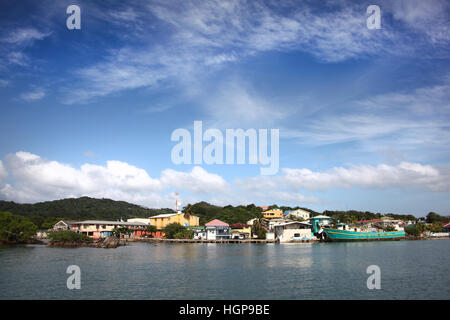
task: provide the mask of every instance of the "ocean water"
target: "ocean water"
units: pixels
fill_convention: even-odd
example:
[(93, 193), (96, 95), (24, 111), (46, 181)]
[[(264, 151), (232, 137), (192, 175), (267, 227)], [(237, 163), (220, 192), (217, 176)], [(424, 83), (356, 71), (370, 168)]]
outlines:
[[(294, 244), (170, 244), (135, 243), (114, 249), (86, 248), (55, 248), (38, 245), (0, 247), (0, 299), (450, 299), (450, 240), (430, 240), (426, 241), (406, 241)], [(68, 276), (66, 270), (69, 265), (78, 265), (81, 270), (81, 289), (68, 290), (66, 283)], [(381, 289), (368, 290), (367, 285), (367, 268), (372, 264), (380, 267)]]

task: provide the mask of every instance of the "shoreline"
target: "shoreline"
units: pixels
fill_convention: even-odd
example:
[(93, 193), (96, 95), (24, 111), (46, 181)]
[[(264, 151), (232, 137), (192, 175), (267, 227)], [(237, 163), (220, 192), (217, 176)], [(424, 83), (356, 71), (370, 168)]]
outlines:
[[(333, 242), (321, 241), (317, 239), (303, 240), (297, 240), (286, 242), (280, 242), (279, 239), (228, 239), (216, 240), (194, 239), (177, 239), (155, 238), (129, 238), (127, 239), (118, 239), (112, 243), (105, 243), (104, 239), (99, 241), (89, 242), (64, 242), (60, 241), (56, 242), (52, 241), (44, 241), (35, 239), (25, 242), (8, 242), (0, 241), (0, 247), (4, 246), (37, 245), (44, 245), (49, 247), (72, 248), (82, 247), (103, 248), (116, 248), (120, 246), (127, 246), (129, 242), (163, 243), (210, 243), (233, 244), (277, 244), (290, 243), (288, 244), (297, 243), (331, 243)], [(450, 240), (450, 237), (405, 237), (404, 239), (392, 240), (393, 241), (407, 241), (430, 240)], [(338, 241), (341, 242), (373, 242), (378, 240), (369, 241), (367, 240), (359, 240), (357, 241)]]

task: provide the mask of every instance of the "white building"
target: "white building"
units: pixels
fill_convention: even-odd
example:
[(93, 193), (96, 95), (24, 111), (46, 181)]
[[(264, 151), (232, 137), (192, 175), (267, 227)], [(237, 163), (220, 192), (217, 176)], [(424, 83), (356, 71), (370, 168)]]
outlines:
[(289, 242), (297, 240), (309, 240), (313, 238), (311, 230), (311, 225), (306, 222), (290, 221), (292, 222), (287, 222), (280, 224), (274, 226), (274, 231), (276, 239), (277, 238), (282, 242)]
[(310, 212), (302, 209), (297, 209), (288, 212), (287, 217), (294, 217), (299, 218), (305, 220), (309, 220), (310, 216)]
[(150, 223), (150, 219), (148, 218), (133, 218), (131, 219), (127, 219), (127, 222), (137, 223), (141, 223), (149, 225)]
[(283, 224), (287, 222), (291, 222), (291, 220), (286, 219), (282, 218), (278, 218), (276, 219), (272, 219), (267, 222), (267, 226), (269, 231), (272, 231), (276, 225), (278, 225)]
[(230, 239), (231, 237), (230, 226), (226, 223), (217, 219), (215, 219), (205, 224), (206, 238), (208, 240), (217, 240)]

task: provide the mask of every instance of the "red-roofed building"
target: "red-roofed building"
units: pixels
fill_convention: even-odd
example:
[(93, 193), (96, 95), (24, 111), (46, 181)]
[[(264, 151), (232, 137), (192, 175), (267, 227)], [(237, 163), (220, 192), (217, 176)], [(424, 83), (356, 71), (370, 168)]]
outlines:
[(450, 232), (450, 222), (446, 222), (448, 223), (444, 223), (443, 226), (443, 228), (447, 231), (445, 232)]
[(231, 235), (230, 230), (230, 225), (226, 223), (217, 219), (215, 219), (205, 224), (206, 230), (206, 239), (209, 240), (213, 240), (230, 239)]
[(229, 227), (229, 224), (226, 223), (220, 220), (216, 219), (213, 220), (205, 224), (205, 226), (214, 226)]

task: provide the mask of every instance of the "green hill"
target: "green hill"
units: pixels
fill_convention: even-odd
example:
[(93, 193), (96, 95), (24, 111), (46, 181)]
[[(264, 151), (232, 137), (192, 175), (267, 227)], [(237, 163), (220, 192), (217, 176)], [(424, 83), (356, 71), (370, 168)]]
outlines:
[(116, 201), (108, 199), (98, 199), (85, 197), (74, 198), (28, 204), (23, 204), (7, 201), (0, 201), (0, 212), (5, 211), (28, 218), (40, 228), (48, 228), (58, 221), (64, 219), (77, 221), (82, 220), (115, 220), (132, 218), (139, 217), (147, 217), (165, 213), (173, 213), (172, 209), (153, 209), (145, 208), (141, 206), (122, 201)]
[[(19, 204), (14, 202), (4, 201), (0, 201), (0, 212), (5, 211), (28, 218), (40, 228), (44, 229), (49, 228), (55, 223), (62, 219), (78, 221), (85, 220), (111, 220), (113, 221), (121, 219), (125, 220), (130, 218), (141, 217), (145, 218), (156, 215), (175, 212), (171, 209), (166, 208), (160, 209), (150, 209), (137, 205), (122, 201), (116, 201), (108, 199), (98, 199), (86, 197), (81, 197), (36, 203), (34, 204)], [(256, 217), (261, 211), (261, 208), (252, 204), (245, 206), (216, 206), (203, 201), (189, 206), (192, 214), (200, 217), (200, 226), (214, 219), (218, 219), (231, 224), (238, 223), (245, 223), (249, 220)], [(323, 214), (327, 215), (343, 222), (353, 222), (361, 220), (375, 219), (384, 216), (389, 216), (396, 219), (409, 220), (413, 220), (418, 219), (411, 215), (385, 214), (357, 211), (353, 210), (345, 211), (333, 211), (327, 210), (321, 213), (305, 208), (301, 208), (310, 212), (312, 216)], [(427, 217), (427, 222), (442, 221), (448, 221), (450, 218), (440, 216), (434, 213), (429, 213)], [(272, 205), (270, 208), (279, 208), (285, 211), (300, 208), (300, 207), (290, 208), (292, 207)]]
[(236, 207), (230, 205), (223, 207), (212, 205), (206, 202), (202, 201), (191, 206), (191, 211), (193, 215), (199, 216), (199, 220), (200, 225), (203, 225), (211, 220), (218, 219), (225, 222), (230, 224), (239, 223), (245, 223), (251, 219), (256, 217), (259, 212), (261, 212), (261, 208), (257, 207), (253, 204), (245, 206), (234, 206)]

